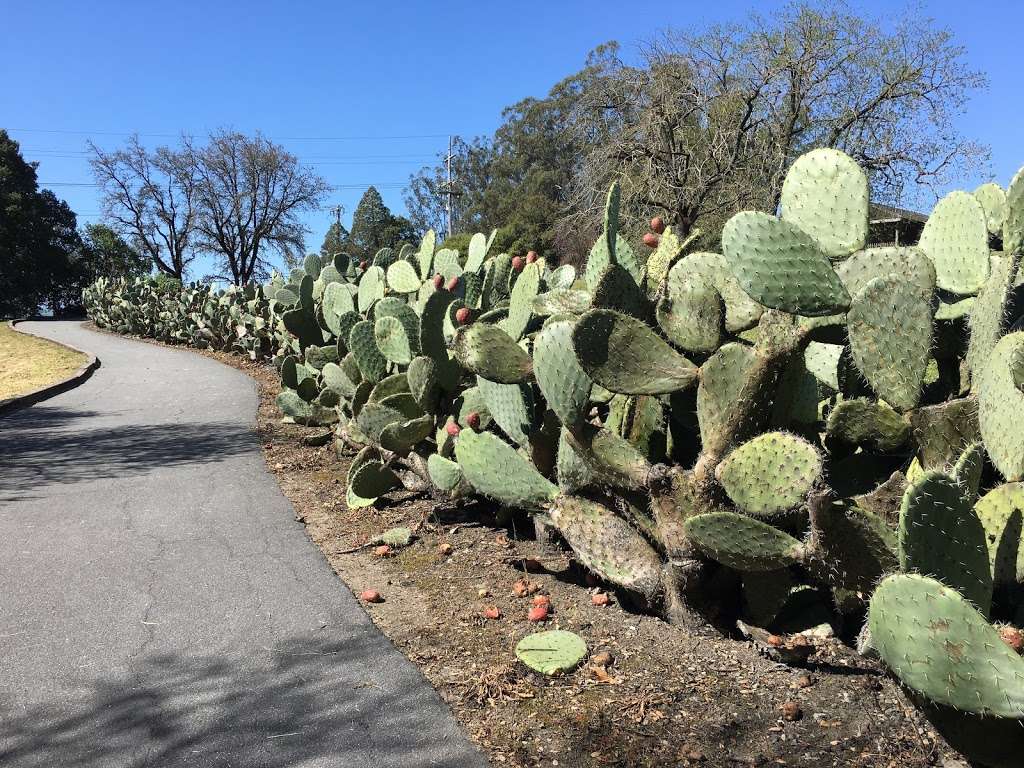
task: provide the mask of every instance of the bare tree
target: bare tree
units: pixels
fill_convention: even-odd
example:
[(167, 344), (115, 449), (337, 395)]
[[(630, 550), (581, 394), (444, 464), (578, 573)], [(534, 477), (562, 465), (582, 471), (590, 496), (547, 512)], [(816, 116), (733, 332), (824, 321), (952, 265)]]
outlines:
[(330, 189), (327, 182), (299, 163), (296, 157), (259, 134), (254, 137), (231, 131), (220, 131), (211, 135), (206, 146), (199, 149), (187, 144), (186, 150), (197, 173), (197, 229), (200, 247), (217, 255), (222, 274), (211, 276), (240, 284), (265, 277), (269, 267), (267, 257), (273, 253), (284, 255), (303, 249), (306, 230), (299, 217), (300, 213), (317, 208)]
[(136, 136), (131, 136), (125, 148), (106, 153), (90, 141), (88, 147), (92, 154), (90, 161), (95, 179), (102, 191), (102, 203), (105, 217), (112, 227), (149, 258), (160, 272), (181, 280), (194, 256), (192, 249), (192, 235), (196, 221), (195, 168), (187, 154), (163, 147), (150, 151), (143, 147)]
[(948, 30), (936, 28), (931, 20), (909, 12), (888, 28), (855, 14), (840, 0), (790, 5), (770, 17), (752, 16), (746, 24), (715, 26), (697, 33), (671, 31), (644, 49), (642, 66), (626, 66), (613, 48), (606, 51), (600, 79), (582, 98), (573, 128), (588, 137), (592, 150), (583, 157), (575, 178), (571, 208), (578, 212), (565, 223), (570, 228), (592, 227), (611, 179), (621, 178), (625, 211), (635, 219), (661, 213), (685, 233), (699, 222), (706, 231), (717, 232), (727, 215), (742, 208), (776, 209), (786, 169), (798, 155), (819, 145), (840, 148), (856, 159), (870, 174), (875, 200), (892, 203), (920, 202), (920, 191), (945, 184), (951, 177), (988, 158), (984, 148), (959, 136), (952, 125), (972, 91), (985, 85), (985, 77), (964, 65), (962, 51)]

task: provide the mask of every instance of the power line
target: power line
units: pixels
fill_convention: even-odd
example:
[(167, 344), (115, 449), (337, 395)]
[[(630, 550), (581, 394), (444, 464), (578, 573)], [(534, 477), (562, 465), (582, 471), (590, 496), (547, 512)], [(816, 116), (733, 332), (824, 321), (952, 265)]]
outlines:
[[(443, 138), (448, 137), (447, 133), (435, 134), (379, 135), (349, 136), (267, 136), (266, 138), (282, 141), (338, 141), (399, 140)], [(82, 130), (21, 128), (6, 128), (8, 132), (61, 134), (76, 135), (134, 136), (160, 138), (176, 138), (187, 132), (177, 133), (152, 133)]]

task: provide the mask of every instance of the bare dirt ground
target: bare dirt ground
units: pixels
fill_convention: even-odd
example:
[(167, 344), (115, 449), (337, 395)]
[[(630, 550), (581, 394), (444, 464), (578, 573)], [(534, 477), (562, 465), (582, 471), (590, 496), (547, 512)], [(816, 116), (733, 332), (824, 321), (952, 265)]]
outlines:
[[(751, 643), (730, 639), (712, 631), (698, 635), (630, 611), (611, 593), (609, 605), (595, 606), (591, 595), (601, 592), (567, 556), (537, 542), (526, 520), (500, 515), (486, 504), (458, 510), (434, 499), (403, 493), (377, 507), (350, 511), (345, 505), (345, 477), (350, 456), (337, 457), (333, 444), (311, 447), (302, 440), (329, 430), (281, 423), (274, 401), (280, 385), (274, 369), (220, 353), (204, 353), (246, 372), (257, 381), (261, 397), (258, 427), (268, 466), (297, 511), (297, 518), (344, 582), (339, 588), (379, 590), (385, 602), (365, 606), (374, 623), (424, 672), (495, 766), (847, 766), (917, 768), (923, 766), (964, 766), (879, 666), (835, 641), (826, 642), (802, 668), (784, 666), (761, 655)], [(566, 678), (544, 678), (517, 663), (513, 647), (525, 635), (540, 628), (573, 630), (587, 641), (592, 659)], [(383, 557), (364, 545), (386, 529), (401, 524), (417, 531), (413, 545)], [(533, 594), (548, 594), (553, 608), (550, 619), (539, 626), (526, 620)], [(517, 597), (512, 586), (525, 578), (532, 594)], [(500, 619), (483, 618), (487, 607), (498, 607)], [(599, 666), (593, 658), (605, 651), (611, 662)]]

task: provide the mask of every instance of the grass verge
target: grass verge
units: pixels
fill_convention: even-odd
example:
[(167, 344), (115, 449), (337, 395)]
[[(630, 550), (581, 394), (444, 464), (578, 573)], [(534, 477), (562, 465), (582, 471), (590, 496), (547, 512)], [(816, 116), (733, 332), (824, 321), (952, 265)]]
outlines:
[(85, 355), (44, 339), (17, 332), (5, 322), (0, 324), (0, 400), (29, 393), (40, 388), (67, 378), (85, 363), (87, 359)]

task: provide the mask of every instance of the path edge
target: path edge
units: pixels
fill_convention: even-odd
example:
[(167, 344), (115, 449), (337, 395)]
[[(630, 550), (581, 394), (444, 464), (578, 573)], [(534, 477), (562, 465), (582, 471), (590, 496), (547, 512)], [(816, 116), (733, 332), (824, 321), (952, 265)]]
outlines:
[[(0, 400), (0, 416), (19, 409), (30, 406), (75, 388), (79, 386), (91, 377), (95, 370), (101, 366), (101, 361), (96, 355), (68, 344), (50, 339), (46, 340), (73, 351), (86, 356), (86, 363), (70, 376), (58, 382), (45, 386), (24, 394)], [(36, 338), (43, 338), (32, 334), (27, 333), (16, 328), (17, 323), (23, 322), (28, 318), (20, 318), (8, 321), (8, 326), (17, 333)]]

